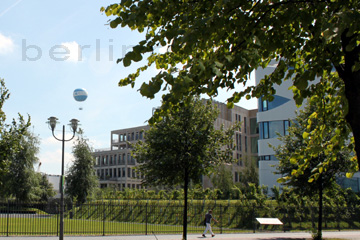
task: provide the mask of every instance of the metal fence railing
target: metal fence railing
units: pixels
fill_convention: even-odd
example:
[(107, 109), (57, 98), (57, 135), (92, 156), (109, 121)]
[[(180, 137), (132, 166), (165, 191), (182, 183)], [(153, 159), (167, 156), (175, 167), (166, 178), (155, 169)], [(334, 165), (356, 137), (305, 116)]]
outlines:
[[(182, 203), (178, 201), (103, 201), (91, 202), (79, 205), (75, 204), (65, 204), (64, 225), (64, 235), (128, 235), (135, 234), (140, 235), (155, 234), (173, 234), (182, 233), (183, 209)], [(187, 219), (189, 233), (201, 233), (204, 228), (203, 224), (204, 216), (208, 209), (213, 209), (213, 215), (220, 222), (212, 226), (215, 233), (230, 233), (243, 232), (266, 231), (310, 230), (317, 227), (318, 208), (309, 206), (244, 206), (240, 204), (217, 204), (216, 202), (199, 204), (189, 203)], [(23, 203), (8, 201), (0, 202), (0, 236), (27, 235), (42, 236), (40, 235), (54, 236), (59, 234), (59, 204), (55, 202), (45, 203)], [(356, 207), (349, 208), (331, 207), (324, 207), (323, 218), (323, 229), (341, 230), (346, 229), (360, 229), (360, 208)], [(280, 226), (265, 225), (261, 226), (254, 220), (259, 217), (277, 217), (285, 224)]]

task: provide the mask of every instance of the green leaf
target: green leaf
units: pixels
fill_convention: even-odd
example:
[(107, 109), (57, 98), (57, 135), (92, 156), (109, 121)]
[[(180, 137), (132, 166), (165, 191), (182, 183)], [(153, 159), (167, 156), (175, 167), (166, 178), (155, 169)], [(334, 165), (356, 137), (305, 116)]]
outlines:
[(303, 132), (302, 136), (304, 140), (305, 139), (308, 139), (310, 134), (307, 132)]

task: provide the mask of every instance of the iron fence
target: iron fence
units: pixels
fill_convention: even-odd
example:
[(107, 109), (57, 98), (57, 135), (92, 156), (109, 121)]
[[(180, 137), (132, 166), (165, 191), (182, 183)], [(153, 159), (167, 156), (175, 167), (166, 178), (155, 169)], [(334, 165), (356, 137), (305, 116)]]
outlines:
[[(64, 235), (120, 235), (175, 234), (182, 233), (183, 209), (182, 203), (178, 201), (100, 201), (81, 204), (65, 204), (64, 225)], [(318, 208), (310, 206), (280, 206), (276, 205), (262, 206), (245, 206), (239, 202), (238, 204), (221, 204), (214, 202), (201, 204), (189, 202), (189, 206), (187, 218), (189, 233), (201, 233), (204, 228), (203, 224), (204, 216), (208, 209), (213, 209), (213, 215), (220, 222), (213, 225), (214, 232), (219, 233), (253, 232), (258, 231), (275, 231), (308, 230), (317, 228)], [(23, 203), (8, 201), (0, 202), (0, 236), (27, 235), (39, 236), (43, 235), (52, 236), (59, 234), (59, 206), (58, 202), (40, 203)], [(360, 207), (324, 207), (323, 218), (323, 229), (341, 230), (346, 229), (360, 229)], [(266, 225), (259, 225), (255, 219), (259, 217), (264, 218), (268, 217), (280, 219), (284, 224), (280, 226)]]

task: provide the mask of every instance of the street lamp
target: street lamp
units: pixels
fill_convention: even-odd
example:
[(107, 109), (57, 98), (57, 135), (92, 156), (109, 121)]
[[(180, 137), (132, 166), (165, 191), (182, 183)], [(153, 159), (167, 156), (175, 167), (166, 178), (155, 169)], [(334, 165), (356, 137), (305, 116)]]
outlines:
[(54, 133), (55, 128), (58, 120), (56, 117), (51, 117), (49, 118), (48, 119), (48, 123), (51, 129), (53, 135), (55, 139), (62, 142), (62, 164), (61, 168), (60, 189), (60, 197), (61, 195), (60, 204), (60, 229), (59, 240), (63, 240), (64, 236), (64, 157), (65, 141), (70, 141), (74, 138), (78, 125), (79, 120), (75, 119), (70, 120), (70, 126), (73, 134), (71, 138), (69, 139), (65, 139), (65, 125), (63, 125), (62, 135), (62, 139), (57, 138)]

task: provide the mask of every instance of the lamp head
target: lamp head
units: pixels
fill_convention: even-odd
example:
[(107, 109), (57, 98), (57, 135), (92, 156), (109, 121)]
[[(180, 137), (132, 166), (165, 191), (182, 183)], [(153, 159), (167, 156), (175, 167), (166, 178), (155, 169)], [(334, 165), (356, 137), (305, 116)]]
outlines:
[(73, 132), (74, 134), (76, 131), (78, 126), (79, 120), (75, 119), (71, 119), (70, 121), (70, 125)]
[(57, 120), (57, 118), (52, 116), (53, 117), (48, 118), (48, 122), (50, 127), (53, 132), (56, 126), (58, 118)]

